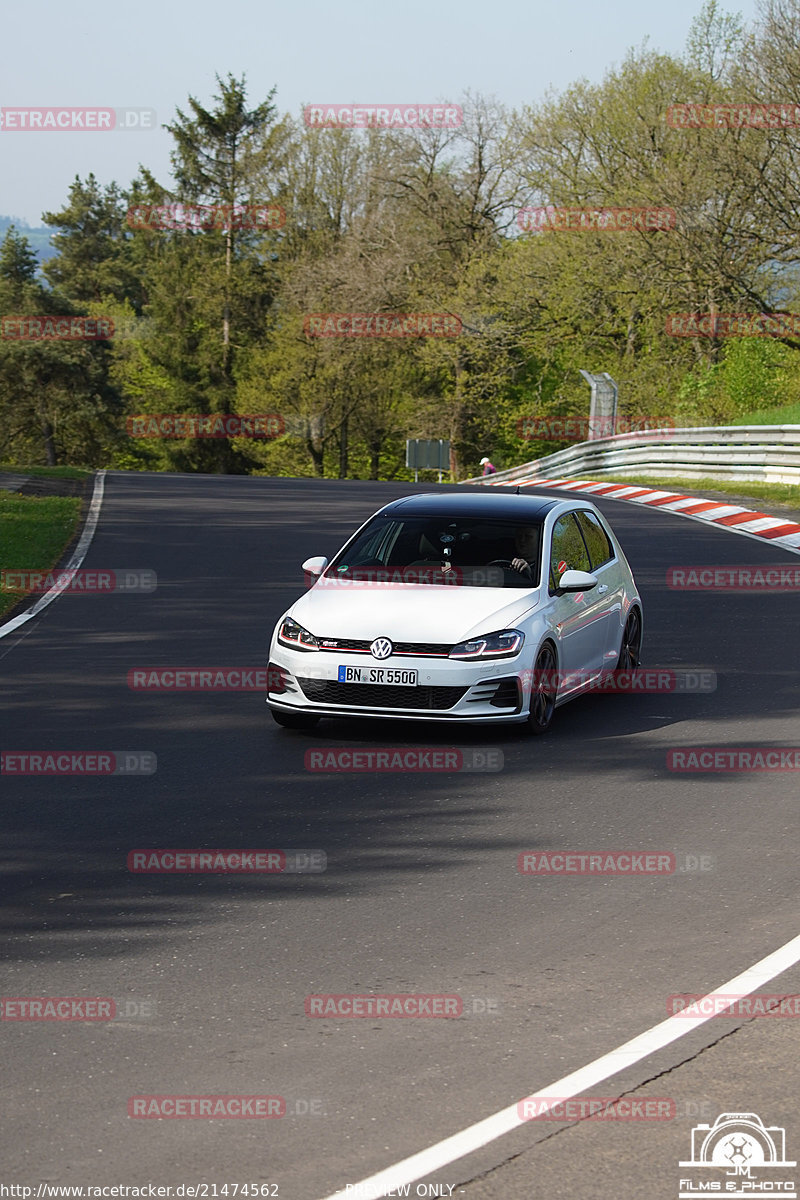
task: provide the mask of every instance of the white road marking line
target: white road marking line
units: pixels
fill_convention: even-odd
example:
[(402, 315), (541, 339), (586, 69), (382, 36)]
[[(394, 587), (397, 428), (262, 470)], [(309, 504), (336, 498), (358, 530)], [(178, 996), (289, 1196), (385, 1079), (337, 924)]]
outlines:
[[(96, 475), (93, 493), (86, 521), (78, 543), (70, 560), (64, 567), (60, 568), (58, 574), (76, 569), (80, 567), (91, 543), (98, 522), (104, 494), (104, 486), (106, 471), (102, 470)], [(32, 607), (0, 627), (0, 638), (3, 638), (34, 617), (57, 598), (64, 589), (56, 585), (41, 597)]]
[(714, 521), (726, 516), (741, 514), (751, 511), (740, 506), (728, 505), (721, 505), (714, 509), (710, 509), (701, 514), (707, 521)]
[[(442, 1141), (359, 1182), (355, 1191), (338, 1190), (324, 1200), (374, 1200), (440, 1170), (527, 1122), (517, 1114), (520, 1101)], [(693, 1017), (677, 1015), (669, 1018), (580, 1069), (557, 1081), (544, 1090), (523, 1098), (537, 1100), (537, 1111), (544, 1113), (561, 1101), (571, 1098), (653, 1054), (711, 1019), (713, 1015)], [(800, 962), (800, 934), (783, 946), (704, 997), (697, 1005), (717, 997), (730, 1001), (729, 1005), (721, 1004), (723, 1009)]]
[(609, 485), (605, 485), (601, 482), (587, 485), (584, 489), (587, 492), (592, 492), (596, 491), (601, 488), (607, 487)]
[(677, 512), (684, 508), (689, 507), (699, 502), (699, 498), (695, 497), (684, 497), (681, 499), (673, 501), (660, 507), (668, 511), (675, 511)]
[(780, 525), (787, 524), (785, 520), (774, 517), (764, 517), (762, 518), (754, 518), (752, 521), (742, 522), (735, 527), (739, 530), (750, 532), (756, 532), (779, 527)]
[(629, 495), (633, 492), (641, 491), (642, 490), (640, 485), (630, 485), (626, 486), (621, 486), (619, 490), (613, 493), (609, 493), (609, 498), (620, 498)]

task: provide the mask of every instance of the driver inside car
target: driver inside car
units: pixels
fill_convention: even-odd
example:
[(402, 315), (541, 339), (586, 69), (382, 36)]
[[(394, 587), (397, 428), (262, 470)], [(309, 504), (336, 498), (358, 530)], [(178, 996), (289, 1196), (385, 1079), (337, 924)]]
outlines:
[(532, 569), (535, 565), (538, 553), (538, 531), (534, 528), (529, 526), (516, 529), (514, 537), (516, 554), (511, 561), (512, 568), (521, 573), (526, 572), (532, 575)]

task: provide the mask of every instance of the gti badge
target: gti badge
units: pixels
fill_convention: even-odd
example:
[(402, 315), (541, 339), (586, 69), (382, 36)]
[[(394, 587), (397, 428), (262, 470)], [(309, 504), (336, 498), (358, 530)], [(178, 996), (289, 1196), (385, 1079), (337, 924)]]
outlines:
[(372, 642), (370, 646), (370, 652), (375, 659), (382, 660), (387, 658), (392, 654), (393, 646), (390, 640), (384, 637), (379, 637)]

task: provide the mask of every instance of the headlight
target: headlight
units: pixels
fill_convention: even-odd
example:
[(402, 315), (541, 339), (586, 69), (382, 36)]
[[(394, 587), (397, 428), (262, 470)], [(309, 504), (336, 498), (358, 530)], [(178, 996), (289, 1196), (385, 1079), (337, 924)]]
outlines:
[(291, 618), (285, 617), (281, 623), (278, 634), (278, 642), (283, 645), (290, 646), (296, 650), (307, 651), (319, 651), (319, 640)]
[(460, 659), (479, 659), (488, 658), (495, 659), (515, 656), (521, 649), (524, 642), (524, 633), (515, 629), (492, 633), (457, 644), (450, 652), (449, 657)]

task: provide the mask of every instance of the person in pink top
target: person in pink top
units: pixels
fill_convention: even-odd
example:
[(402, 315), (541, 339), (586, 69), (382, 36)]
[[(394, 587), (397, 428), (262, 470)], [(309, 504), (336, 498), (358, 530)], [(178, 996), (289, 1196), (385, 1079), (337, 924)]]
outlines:
[(485, 476), (496, 473), (496, 469), (487, 456), (485, 456), (481, 459), (482, 475)]

